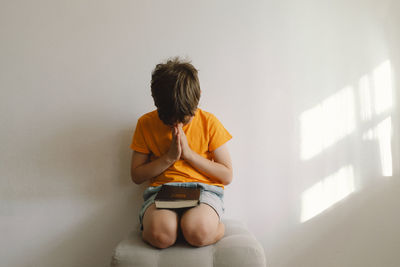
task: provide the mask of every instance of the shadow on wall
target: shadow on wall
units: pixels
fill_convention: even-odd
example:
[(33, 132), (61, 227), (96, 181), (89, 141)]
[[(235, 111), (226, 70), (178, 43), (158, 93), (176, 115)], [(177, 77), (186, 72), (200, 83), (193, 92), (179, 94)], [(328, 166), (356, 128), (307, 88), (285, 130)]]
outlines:
[(353, 194), (347, 197), (345, 202), (337, 203), (333, 209), (321, 216), (317, 216), (302, 224), (301, 229), (292, 234), (290, 243), (285, 251), (291, 251), (290, 256), (282, 255), (278, 266), (285, 267), (342, 266), (360, 266), (371, 267), (375, 266), (398, 267), (400, 260), (398, 250), (400, 243), (398, 236), (400, 235), (398, 209), (398, 197), (400, 193), (400, 182), (395, 180), (391, 183), (377, 183), (363, 190), (363, 194)]
[[(400, 192), (400, 185), (396, 151), (398, 136), (396, 132), (398, 111), (396, 91), (396, 79), (399, 72), (395, 60), (386, 59), (379, 62), (368, 71), (360, 74), (358, 78), (316, 105), (299, 114), (299, 168), (306, 178), (296, 200), (299, 206), (297, 217), (299, 226), (284, 235), (279, 245), (283, 250), (277, 249), (277, 254), (273, 260), (277, 266), (287, 267), (294, 266), (303, 267), (332, 265), (337, 266), (398, 266), (400, 259), (396, 250), (400, 245), (398, 238), (400, 219), (397, 211)], [(290, 257), (286, 252), (291, 251)]]
[[(361, 150), (361, 154), (372, 155), (378, 155), (378, 163), (381, 170), (380, 176), (391, 177), (393, 173), (392, 158), (392, 115), (395, 109), (393, 101), (393, 74), (390, 60), (385, 60), (369, 73), (362, 75), (357, 83), (345, 87), (309, 110), (303, 112), (300, 116), (300, 155), (301, 161), (312, 165), (313, 160), (319, 156), (328, 156), (332, 149), (340, 143), (346, 144), (346, 138), (351, 138), (353, 144), (355, 141)], [(345, 158), (343, 164), (331, 173), (304, 191), (301, 195), (301, 216), (300, 221), (304, 222), (316, 216), (343, 199), (365, 186), (365, 181), (357, 177), (367, 177), (369, 172), (364, 172), (361, 165), (357, 167), (357, 162), (345, 162), (349, 160)], [(374, 161), (368, 161), (375, 165)]]

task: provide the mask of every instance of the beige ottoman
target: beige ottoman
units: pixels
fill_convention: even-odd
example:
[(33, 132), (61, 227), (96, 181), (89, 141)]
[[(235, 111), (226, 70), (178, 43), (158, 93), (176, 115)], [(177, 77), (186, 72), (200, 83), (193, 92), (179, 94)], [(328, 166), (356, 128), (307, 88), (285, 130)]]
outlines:
[(240, 267), (251, 266), (257, 267), (266, 266), (266, 261), (263, 247), (245, 227), (242, 223), (232, 220), (224, 220), (225, 228), (225, 236), (217, 243), (209, 246), (198, 248), (192, 247), (184, 241), (179, 241), (173, 246), (166, 249), (158, 249), (154, 248), (142, 241), (139, 231), (132, 232), (128, 237), (121, 241), (115, 249), (111, 264), (112, 267), (210, 267)]

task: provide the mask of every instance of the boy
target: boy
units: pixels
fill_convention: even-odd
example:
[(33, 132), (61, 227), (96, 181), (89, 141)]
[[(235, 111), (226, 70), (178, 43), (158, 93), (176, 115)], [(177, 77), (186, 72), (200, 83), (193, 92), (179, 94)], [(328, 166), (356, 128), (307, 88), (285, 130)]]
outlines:
[[(230, 156), (226, 144), (232, 137), (214, 115), (197, 108), (200, 97), (200, 86), (196, 69), (188, 62), (181, 61), (178, 57), (161, 64), (158, 64), (152, 73), (151, 90), (155, 105), (158, 109), (148, 113), (139, 118), (133, 138), (131, 146), (133, 150), (131, 168), (132, 179), (137, 185), (150, 180), (150, 185), (143, 194), (145, 200), (139, 215), (142, 227), (142, 236), (145, 241), (157, 248), (166, 248), (174, 244), (177, 238), (179, 229), (188, 243), (197, 247), (213, 244), (222, 238), (224, 234), (224, 224), (219, 220), (223, 212), (223, 187), (232, 181), (232, 168)], [(167, 209), (156, 209), (154, 199), (161, 186), (166, 183), (176, 186), (201, 187), (200, 205), (182, 211)]]

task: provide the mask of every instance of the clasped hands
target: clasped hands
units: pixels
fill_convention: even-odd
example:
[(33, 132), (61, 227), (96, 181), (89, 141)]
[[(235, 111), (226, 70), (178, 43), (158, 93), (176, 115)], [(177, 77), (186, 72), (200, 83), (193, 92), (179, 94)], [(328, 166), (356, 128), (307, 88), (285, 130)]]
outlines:
[(187, 138), (182, 128), (182, 123), (173, 126), (171, 132), (172, 130), (172, 140), (171, 145), (167, 153), (168, 158), (172, 161), (174, 162), (180, 159), (188, 160), (192, 157), (193, 153), (193, 152), (190, 148), (188, 143)]

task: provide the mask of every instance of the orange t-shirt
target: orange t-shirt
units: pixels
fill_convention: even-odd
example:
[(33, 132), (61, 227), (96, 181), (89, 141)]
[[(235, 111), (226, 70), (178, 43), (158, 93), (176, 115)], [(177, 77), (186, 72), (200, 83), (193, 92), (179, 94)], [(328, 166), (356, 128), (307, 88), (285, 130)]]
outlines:
[[(217, 118), (212, 114), (198, 108), (191, 122), (183, 126), (183, 130), (187, 138), (190, 148), (203, 157), (212, 160), (212, 151), (229, 141), (232, 137)], [(130, 148), (141, 153), (150, 154), (150, 162), (167, 153), (172, 141), (172, 135), (171, 128), (163, 123), (158, 116), (157, 110), (145, 114), (138, 119), (136, 128)], [(223, 187), (223, 184), (211, 180), (206, 176), (199, 172), (189, 164), (183, 160), (178, 160), (160, 175), (151, 179), (150, 186), (155, 186), (170, 182), (198, 182)]]

